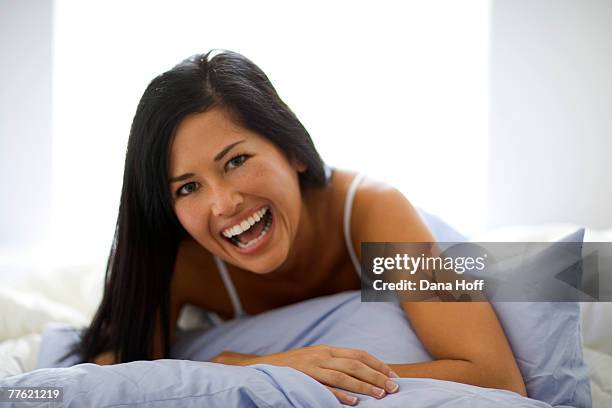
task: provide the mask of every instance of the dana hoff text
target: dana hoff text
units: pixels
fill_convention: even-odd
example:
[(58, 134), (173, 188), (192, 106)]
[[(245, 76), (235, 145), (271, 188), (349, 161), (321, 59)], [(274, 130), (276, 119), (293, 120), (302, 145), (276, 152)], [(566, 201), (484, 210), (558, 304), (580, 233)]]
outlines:
[(373, 283), (373, 288), (378, 291), (386, 290), (397, 291), (406, 291), (429, 290), (437, 291), (442, 290), (451, 291), (455, 290), (460, 291), (478, 291), (483, 290), (484, 284), (484, 280), (476, 280), (472, 281), (462, 280), (458, 280), (453, 283), (449, 282), (432, 282), (426, 279), (422, 279), (417, 282), (410, 280), (403, 279), (396, 282), (385, 282), (382, 280), (375, 280)]

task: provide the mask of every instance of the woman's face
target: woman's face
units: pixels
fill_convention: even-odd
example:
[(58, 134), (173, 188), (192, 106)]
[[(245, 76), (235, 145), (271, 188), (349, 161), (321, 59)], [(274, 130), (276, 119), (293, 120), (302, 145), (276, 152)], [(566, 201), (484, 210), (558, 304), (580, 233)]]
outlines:
[(305, 171), (304, 164), (290, 162), (281, 150), (262, 136), (240, 127), (232, 122), (229, 115), (221, 108), (214, 108), (206, 112), (191, 114), (179, 124), (170, 148), (169, 181), (176, 214), (183, 227), (201, 246), (240, 268), (263, 274), (273, 271), (284, 262), (294, 241), (299, 223), (302, 205), (297, 171)]

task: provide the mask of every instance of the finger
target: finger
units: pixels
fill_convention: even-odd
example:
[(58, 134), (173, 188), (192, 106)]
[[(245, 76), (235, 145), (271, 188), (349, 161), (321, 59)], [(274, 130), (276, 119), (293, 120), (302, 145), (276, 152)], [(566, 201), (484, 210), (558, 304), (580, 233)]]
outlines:
[(376, 370), (389, 377), (395, 377), (396, 375), (389, 366), (382, 361), (373, 356), (365, 351), (357, 349), (343, 348), (331, 348), (331, 352), (332, 356), (337, 357), (348, 358), (358, 360), (362, 362), (375, 370)]
[(391, 393), (397, 392), (399, 388), (398, 384), (392, 381), (386, 376), (358, 360), (341, 358), (333, 358), (325, 361), (321, 367), (345, 373), (372, 386), (371, 390), (366, 393), (380, 398), (381, 394), (381, 389), (384, 389), (386, 392)]
[(356, 405), (358, 401), (357, 397), (346, 393), (340, 390), (327, 386), (326, 386), (335, 396), (342, 404), (351, 405)]
[(362, 381), (340, 371), (333, 370), (322, 368), (318, 368), (315, 379), (324, 384), (333, 387), (340, 388), (344, 390), (361, 394), (370, 395), (380, 399), (386, 395), (386, 391), (383, 389), (372, 385), (366, 382)]

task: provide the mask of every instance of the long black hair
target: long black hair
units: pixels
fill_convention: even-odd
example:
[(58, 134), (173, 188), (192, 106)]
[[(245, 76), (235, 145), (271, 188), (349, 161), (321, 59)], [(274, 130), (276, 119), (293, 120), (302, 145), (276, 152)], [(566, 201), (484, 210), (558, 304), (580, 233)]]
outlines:
[(104, 352), (112, 352), (119, 363), (153, 358), (153, 337), (158, 316), (161, 329), (161, 344), (164, 358), (169, 355), (170, 309), (170, 285), (179, 243), (188, 234), (180, 224), (173, 210), (171, 194), (167, 181), (170, 144), (175, 130), (181, 121), (189, 114), (206, 111), (214, 107), (226, 109), (237, 124), (268, 139), (282, 150), (289, 159), (297, 159), (306, 165), (306, 171), (299, 173), (300, 189), (326, 186), (329, 178), (329, 170), (317, 152), (309, 134), (296, 116), (281, 99), (265, 74), (251, 61), (238, 53), (225, 50), (212, 50), (206, 53), (192, 56), (151, 81), (141, 98), (130, 130), (119, 210), (114, 237), (106, 268), (104, 292), (101, 303), (89, 327), (83, 332), (80, 344), (75, 346), (83, 361), (91, 361)]

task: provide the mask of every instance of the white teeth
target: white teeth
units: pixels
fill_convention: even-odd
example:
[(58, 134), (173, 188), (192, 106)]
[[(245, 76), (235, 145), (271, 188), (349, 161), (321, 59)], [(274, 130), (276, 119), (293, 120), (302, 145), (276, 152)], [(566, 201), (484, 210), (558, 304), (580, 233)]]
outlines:
[(256, 243), (262, 239), (267, 233), (269, 229), (271, 224), (271, 220), (267, 220), (269, 221), (264, 225), (264, 227), (262, 231), (258, 237), (250, 241), (246, 244), (244, 244), (240, 241), (236, 242), (236, 245), (242, 249), (246, 248)]
[(238, 224), (228, 228), (221, 232), (225, 237), (230, 238), (236, 235), (238, 235), (244, 232), (257, 222), (261, 220), (266, 212), (270, 209), (266, 207), (254, 213), (246, 219), (242, 221)]

